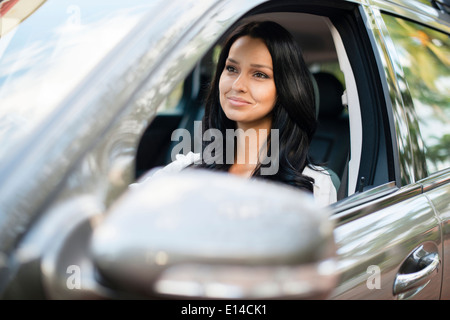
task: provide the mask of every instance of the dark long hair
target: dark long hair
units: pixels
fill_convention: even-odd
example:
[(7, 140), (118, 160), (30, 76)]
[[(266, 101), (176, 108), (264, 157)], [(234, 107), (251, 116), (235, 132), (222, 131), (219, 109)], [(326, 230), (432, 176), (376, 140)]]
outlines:
[[(277, 93), (277, 100), (272, 112), (272, 129), (279, 129), (279, 171), (272, 175), (261, 175), (261, 167), (266, 165), (259, 163), (252, 176), (283, 182), (312, 192), (314, 180), (302, 174), (303, 169), (311, 163), (308, 154), (309, 145), (317, 126), (314, 91), (310, 73), (303, 58), (301, 50), (290, 33), (277, 23), (269, 21), (262, 22), (251, 22), (241, 26), (234, 30), (225, 43), (219, 57), (214, 77), (206, 101), (205, 114), (202, 121), (203, 132), (211, 128), (220, 129), (224, 138), (223, 145), (225, 146), (226, 129), (236, 129), (235, 122), (227, 118), (221, 107), (219, 97), (219, 82), (221, 74), (224, 69), (232, 44), (239, 38), (245, 36), (264, 40), (272, 58), (275, 84)], [(217, 170), (229, 171), (231, 164), (219, 164), (215, 163), (207, 164), (203, 158), (203, 163), (199, 166)], [(203, 141), (203, 150), (212, 142)], [(269, 133), (268, 146), (271, 138)], [(227, 156), (223, 154), (223, 160)]]

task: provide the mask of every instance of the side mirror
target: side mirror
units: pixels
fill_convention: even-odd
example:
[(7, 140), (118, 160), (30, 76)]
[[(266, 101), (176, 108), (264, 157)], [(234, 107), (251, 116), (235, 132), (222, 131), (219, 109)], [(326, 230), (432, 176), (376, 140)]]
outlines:
[(255, 179), (249, 180), (227, 174), (200, 170), (187, 169), (177, 174), (169, 174), (152, 178), (132, 189), (117, 203), (94, 231), (90, 248), (98, 273), (106, 283), (124, 292), (145, 298), (261, 299), (299, 298), (316, 299), (326, 298), (336, 284), (336, 275), (334, 261), (333, 227), (326, 209), (318, 209), (313, 201), (312, 196), (290, 187)]

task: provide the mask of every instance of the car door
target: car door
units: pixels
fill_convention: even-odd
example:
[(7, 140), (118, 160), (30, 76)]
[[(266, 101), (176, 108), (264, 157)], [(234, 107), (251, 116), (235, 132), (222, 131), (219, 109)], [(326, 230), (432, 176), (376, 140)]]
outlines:
[[(351, 139), (352, 145), (348, 170), (347, 182), (343, 183), (347, 196), (332, 207), (334, 214), (332, 220), (336, 223), (335, 238), (337, 249), (336, 255), (340, 280), (329, 299), (436, 299), (440, 297), (443, 252), (440, 221), (428, 196), (423, 193), (422, 184), (414, 178), (422, 170), (414, 165), (421, 156), (414, 154), (409, 140), (416, 138), (410, 130), (403, 108), (403, 93), (399, 89), (396, 77), (391, 76), (398, 71), (393, 68), (385, 38), (373, 24), (380, 18), (372, 8), (352, 4), (342, 10), (330, 2), (316, 7), (300, 1), (298, 6), (285, 6), (284, 2), (259, 7), (259, 11), (270, 16), (270, 12), (286, 10), (324, 15), (328, 14), (331, 25), (330, 29), (335, 38), (341, 58), (341, 67), (344, 71), (349, 104)], [(341, 13), (338, 18), (328, 12)], [(255, 15), (258, 10), (252, 10)]]
[(329, 18), (330, 26), (340, 57), (339, 61), (345, 75), (346, 93), (349, 105), (351, 152), (349, 156), (348, 176), (343, 179), (346, 195), (332, 207), (334, 214), (331, 218), (336, 225), (334, 234), (336, 245), (337, 270), (339, 281), (329, 299), (440, 299), (443, 251), (442, 246), (441, 224), (428, 195), (423, 193), (423, 184), (416, 179), (422, 168), (416, 166), (421, 156), (413, 151), (410, 141), (417, 138), (410, 129), (409, 122), (405, 115), (403, 99), (405, 93), (400, 90), (396, 70), (390, 56), (390, 44), (378, 25), (380, 16), (374, 8), (343, 1), (340, 7), (330, 2), (315, 6), (306, 1), (297, 1), (298, 6), (280, 1), (253, 9), (252, 14), (263, 13), (269, 18), (271, 12), (287, 10), (293, 12), (306, 12)]
[[(413, 184), (400, 188), (388, 184), (361, 195), (362, 202), (354, 208), (343, 211), (334, 216), (337, 226), (335, 230), (335, 236), (339, 269), (341, 273), (340, 282), (330, 299), (404, 299), (408, 298), (427, 299), (439, 299), (440, 293), (442, 269), (440, 263), (442, 256), (442, 247), (441, 230), (439, 221), (428, 199), (422, 192), (421, 184)], [(425, 264), (421, 265), (421, 260), (428, 259)], [(370, 200), (371, 195), (378, 199)]]
[[(397, 64), (403, 76), (401, 80), (407, 85), (408, 90), (405, 91), (405, 113), (410, 114), (409, 121), (410, 130), (418, 142), (414, 151), (421, 159), (417, 179), (422, 186), (424, 195), (428, 198), (442, 224), (442, 236), (443, 256), (441, 257), (443, 266), (442, 299), (449, 299), (448, 276), (450, 271), (445, 267), (449, 258), (447, 241), (448, 237), (450, 180), (450, 156), (449, 151), (450, 123), (450, 97), (448, 93), (448, 80), (450, 76), (450, 47), (449, 40), (450, 28), (449, 24), (450, 16), (444, 10), (440, 11), (433, 8), (424, 8), (424, 10), (434, 11), (435, 16), (441, 16), (448, 21), (435, 21), (425, 25), (424, 20), (420, 14), (411, 14), (410, 19), (393, 15), (391, 11), (382, 12), (382, 17), (396, 53)], [(424, 68), (416, 68), (421, 64)]]
[(441, 222), (442, 240), (443, 253), (442, 260), (443, 267), (441, 299), (446, 300), (450, 299), (450, 290), (449, 286), (450, 272), (447, 267), (450, 254), (449, 244), (450, 230), (449, 226), (450, 222), (450, 208), (449, 204), (450, 184), (450, 170), (447, 170), (431, 176), (420, 181), (422, 185), (425, 194), (435, 209)]
[[(380, 60), (389, 92), (393, 123), (391, 127), (396, 133), (392, 146), (398, 156), (396, 166), (400, 176), (398, 180), (349, 197), (336, 206), (337, 214), (333, 217), (337, 224), (335, 231), (339, 267), (342, 273), (340, 282), (330, 299), (441, 299), (441, 285), (447, 295), (444, 277), (449, 272), (444, 269), (446, 256), (444, 237), (447, 237), (449, 180), (448, 157), (443, 159), (433, 174), (428, 176), (422, 138), (419, 133), (422, 119), (418, 120), (416, 115), (423, 106), (415, 95), (414, 82), (405, 71), (404, 60), (399, 60), (399, 39), (392, 39), (390, 35), (399, 29), (393, 29), (392, 20), (402, 19), (389, 14), (398, 11), (398, 7), (385, 4), (381, 7), (365, 7), (362, 13), (370, 34), (374, 36), (374, 52), (381, 53)], [(421, 19), (421, 14), (411, 13), (408, 19)], [(443, 65), (439, 70), (448, 75), (448, 66)], [(422, 30), (416, 27), (408, 30), (415, 32)], [(409, 88), (405, 86), (409, 82)]]

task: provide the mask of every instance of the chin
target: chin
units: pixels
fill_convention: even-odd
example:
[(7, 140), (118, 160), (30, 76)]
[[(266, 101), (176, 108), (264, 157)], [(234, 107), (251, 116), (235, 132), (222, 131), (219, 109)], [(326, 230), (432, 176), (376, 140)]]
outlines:
[(225, 114), (228, 119), (232, 121), (239, 122), (246, 121), (247, 119), (247, 118), (243, 113), (245, 112), (238, 111), (232, 110), (234, 111), (224, 111)]

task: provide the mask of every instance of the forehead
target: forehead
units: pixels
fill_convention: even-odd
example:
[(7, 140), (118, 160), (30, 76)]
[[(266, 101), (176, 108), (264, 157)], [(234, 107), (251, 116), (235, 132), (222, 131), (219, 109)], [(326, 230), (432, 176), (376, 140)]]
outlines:
[(228, 57), (239, 62), (239, 59), (246, 60), (251, 60), (252, 63), (259, 62), (272, 63), (272, 58), (270, 53), (265, 43), (262, 39), (258, 38), (253, 38), (249, 36), (244, 36), (237, 39), (232, 45), (230, 49)]

